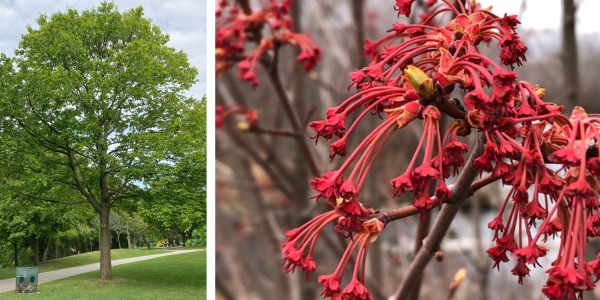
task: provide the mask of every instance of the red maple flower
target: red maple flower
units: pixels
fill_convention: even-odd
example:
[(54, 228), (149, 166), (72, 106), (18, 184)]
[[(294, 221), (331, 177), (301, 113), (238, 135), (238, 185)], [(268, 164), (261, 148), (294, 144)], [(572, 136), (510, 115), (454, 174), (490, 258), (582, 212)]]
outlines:
[(318, 277), (318, 282), (322, 284), (324, 288), (323, 292), (320, 294), (325, 297), (329, 297), (334, 298), (337, 294), (337, 296), (341, 295), (340, 283), (340, 279), (338, 278), (336, 273), (332, 273), (334, 274), (326, 275), (322, 275)]
[(372, 295), (370, 293), (364, 285), (355, 278), (344, 288), (342, 295), (345, 299), (353, 299), (360, 300), (373, 299)]
[(398, 15), (400, 15), (401, 14), (406, 16), (407, 17), (409, 16), (411, 12), (411, 8), (412, 4), (415, 0), (396, 0), (396, 4), (394, 8), (394, 10), (398, 11)]
[(320, 193), (310, 198), (316, 198), (317, 201), (322, 197), (326, 198), (329, 204), (336, 207), (336, 200), (339, 196), (339, 188), (344, 182), (338, 171), (331, 171), (324, 174), (320, 177), (315, 177), (314, 180), (310, 181), (310, 185), (313, 189)]

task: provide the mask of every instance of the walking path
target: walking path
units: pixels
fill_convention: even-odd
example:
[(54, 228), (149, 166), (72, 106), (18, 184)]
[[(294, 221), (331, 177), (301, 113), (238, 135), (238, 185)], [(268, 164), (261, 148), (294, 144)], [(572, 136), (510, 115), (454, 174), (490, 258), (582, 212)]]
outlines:
[[(38, 284), (68, 277), (80, 274), (100, 270), (100, 263), (95, 263), (86, 265), (39, 273), (38, 280)], [(180, 250), (167, 253), (136, 257), (118, 260), (114, 260), (110, 263), (113, 267), (118, 265), (141, 261), (170, 255), (186, 253), (202, 250), (200, 249), (196, 249), (194, 250)], [(0, 293), (2, 293), (15, 290), (16, 280), (15, 278), (0, 280)]]

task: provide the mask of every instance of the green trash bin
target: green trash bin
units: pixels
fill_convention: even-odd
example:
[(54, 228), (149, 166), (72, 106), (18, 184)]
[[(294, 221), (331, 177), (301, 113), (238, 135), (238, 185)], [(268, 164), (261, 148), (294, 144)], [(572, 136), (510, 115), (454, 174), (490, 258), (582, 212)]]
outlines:
[(37, 267), (16, 267), (16, 287), (15, 292), (20, 293), (36, 293), (37, 291), (38, 278), (39, 268)]

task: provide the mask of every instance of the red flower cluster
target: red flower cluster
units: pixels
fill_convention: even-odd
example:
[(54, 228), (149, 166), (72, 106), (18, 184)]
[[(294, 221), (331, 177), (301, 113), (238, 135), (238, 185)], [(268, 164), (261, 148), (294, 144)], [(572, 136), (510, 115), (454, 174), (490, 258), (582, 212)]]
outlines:
[[(331, 144), (331, 158), (347, 155), (346, 144), (348, 137), (367, 114), (385, 112), (387, 118), (358, 145), (338, 170), (329, 172), (311, 182), (311, 186), (319, 193), (314, 198), (324, 198), (338, 210), (349, 202), (357, 210), (342, 210), (354, 221), (345, 227), (349, 233), (363, 230), (365, 217), (363, 207), (358, 200), (364, 180), (376, 156), (394, 132), (412, 122), (423, 119), (423, 134), (412, 159), (404, 173), (390, 181), (397, 195), (413, 192), (413, 205), (424, 213), (452, 196), (444, 180), (458, 174), (465, 161), (464, 156), (469, 147), (455, 138), (470, 134), (472, 128), (482, 131), (487, 140), (484, 152), (474, 163), (480, 173), (490, 173), (512, 188), (498, 216), (488, 224), (495, 233), (496, 246), (487, 251), (498, 269), (501, 262), (509, 262), (509, 253), (518, 260), (512, 271), (520, 283), (529, 273), (529, 266), (539, 266), (538, 258), (546, 255), (547, 249), (537, 244), (538, 240), (556, 236), (561, 231), (561, 248), (543, 292), (551, 299), (562, 299), (575, 296), (594, 287), (590, 275), (597, 277), (599, 265), (598, 260), (585, 264), (583, 260), (587, 237), (600, 236), (600, 225), (598, 193), (600, 186), (600, 160), (597, 149), (599, 139), (600, 121), (589, 119), (582, 108), (576, 108), (569, 119), (561, 115), (562, 106), (542, 101), (546, 90), (519, 79), (517, 74), (506, 70), (477, 51), (477, 45), (484, 41), (497, 40), (501, 50), (498, 57), (505, 66), (523, 65), (526, 49), (515, 32), (518, 21), (515, 16), (498, 16), (478, 6), (457, 9), (447, 0), (441, 5), (435, 5), (421, 24), (411, 25), (396, 23), (388, 35), (377, 41), (367, 41), (364, 54), (372, 60), (369, 66), (351, 73), (352, 84), (359, 92), (337, 106), (328, 109), (325, 120), (312, 122), (309, 127), (316, 131), (315, 138), (338, 139)], [(318, 278), (325, 287), (324, 296), (339, 297), (339, 272)], [(445, 11), (452, 11), (458, 16), (443, 27), (430, 26), (432, 18)], [(455, 118), (442, 139), (439, 121), (442, 112)], [(466, 109), (458, 102), (449, 98), (456, 85), (464, 90)], [(412, 0), (396, 0), (398, 14), (410, 15)], [(346, 125), (346, 117), (361, 106), (366, 108), (348, 129)], [(428, 193), (427, 187), (431, 180), (438, 181), (434, 196)], [(416, 166), (417, 154), (423, 148), (425, 153), (420, 165)], [(563, 167), (557, 171), (548, 167), (549, 163), (558, 163)], [(348, 181), (342, 178), (349, 171)]]
[[(319, 61), (321, 54), (320, 48), (316, 46), (311, 38), (306, 35), (293, 32), (292, 19), (288, 16), (291, 4), (291, 0), (276, 0), (264, 1), (259, 11), (252, 11), (249, 7), (237, 8), (238, 3), (231, 4), (226, 0), (221, 0), (217, 3), (216, 18), (216, 74), (220, 75), (224, 70), (230, 68), (234, 62), (238, 62), (239, 71), (238, 75), (242, 80), (250, 82), (254, 86), (258, 86), (258, 80), (255, 71), (257, 65), (264, 53), (287, 44), (299, 47), (301, 51), (297, 59), (301, 62), (304, 70), (308, 71), (314, 68)], [(253, 42), (258, 45), (250, 54), (244, 55), (246, 42)], [(268, 28), (269, 36), (265, 38), (261, 35)]]
[[(355, 230), (356, 234), (350, 242), (345, 251), (336, 270), (331, 275), (322, 275), (318, 277), (318, 282), (324, 286), (323, 296), (335, 299), (358, 299), (363, 300), (374, 299), (365, 286), (365, 267), (366, 257), (369, 245), (379, 236), (385, 225), (379, 220), (372, 218), (362, 222), (360, 230)], [(300, 227), (286, 232), (287, 240), (282, 247), (282, 251), (285, 255), (283, 261), (285, 272), (293, 272), (297, 266), (302, 270), (307, 272), (305, 280), (309, 280), (309, 274), (315, 270), (315, 263), (313, 257), (313, 251), (318, 234), (327, 224), (339, 219), (338, 226), (343, 223), (345, 213), (339, 207), (338, 209), (325, 213), (308, 222)], [(342, 289), (341, 283), (344, 272), (356, 248), (358, 248), (354, 269), (351, 281)]]

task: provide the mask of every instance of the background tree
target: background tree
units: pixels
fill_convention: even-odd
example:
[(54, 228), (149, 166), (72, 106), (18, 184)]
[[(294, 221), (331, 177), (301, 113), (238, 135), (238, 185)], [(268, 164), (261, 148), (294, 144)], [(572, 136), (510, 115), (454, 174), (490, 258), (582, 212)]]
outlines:
[(26, 195), (40, 200), (65, 202), (36, 187), (63, 184), (78, 194), (79, 199), (68, 204), (89, 203), (100, 217), (101, 280), (112, 279), (110, 259), (109, 213), (112, 206), (140, 196), (144, 189), (135, 184), (143, 181), (171, 163), (163, 144), (166, 140), (176, 137), (182, 112), (192, 107), (195, 100), (182, 94), (196, 81), (197, 70), (189, 66), (186, 54), (166, 46), (170, 38), (144, 17), (142, 7), (120, 13), (114, 3), (103, 2), (99, 7), (79, 14), (75, 9), (38, 17), (39, 30), (29, 26), (13, 58), (2, 56), (1, 79), (3, 83), (0, 109), (2, 116), (2, 133), (9, 137), (17, 147), (27, 148), (26, 159), (17, 160), (26, 164), (10, 164), (4, 168), (3, 180), (8, 185), (7, 176), (18, 174), (34, 193)]
[(150, 245), (147, 240), (147, 234), (149, 230), (149, 226), (144, 221), (142, 217), (137, 213), (132, 213), (128, 218), (127, 222), (129, 227), (128, 228), (131, 232), (134, 239), (134, 245), (138, 245), (136, 244), (138, 236), (142, 242), (150, 249), (151, 249)]
[(172, 139), (164, 142), (165, 151), (171, 151), (170, 156), (175, 163), (168, 165), (162, 165), (163, 169), (147, 182), (151, 189), (139, 207), (139, 211), (147, 223), (152, 224), (163, 230), (173, 230), (182, 238), (185, 246), (185, 240), (192, 236), (192, 230), (206, 223), (206, 96), (201, 101), (194, 104), (193, 108), (186, 111), (179, 124), (175, 125), (179, 127), (179, 134)]
[(202, 228), (197, 229), (193, 230), (191, 237), (191, 238), (186, 241), (186, 243), (189, 247), (189, 245), (194, 246), (198, 245), (202, 246), (206, 245), (207, 232), (206, 231), (206, 225), (203, 225)]
[(117, 239), (119, 249), (121, 249), (120, 236), (126, 226), (125, 219), (118, 213), (114, 211), (110, 212), (109, 220), (110, 228), (111, 228), (115, 231)]

